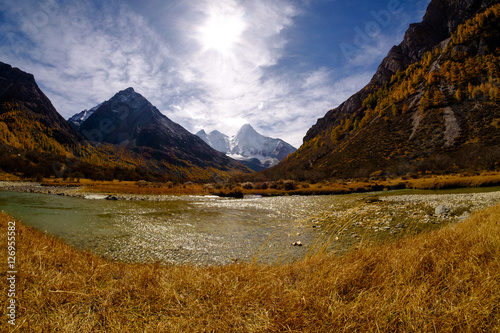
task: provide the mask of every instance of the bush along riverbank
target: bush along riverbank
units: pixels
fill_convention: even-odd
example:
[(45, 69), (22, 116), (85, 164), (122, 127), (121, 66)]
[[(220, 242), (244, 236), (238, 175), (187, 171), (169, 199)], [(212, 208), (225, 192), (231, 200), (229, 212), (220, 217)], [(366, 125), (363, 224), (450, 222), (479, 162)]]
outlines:
[[(168, 266), (157, 264), (127, 264), (105, 260), (87, 252), (79, 252), (51, 236), (23, 226), (21, 222), (16, 221), (17, 301), (15, 330), (35, 332), (63, 331), (188, 332), (317, 332), (350, 331), (376, 332), (433, 331), (494, 332), (500, 328), (500, 205), (473, 214), (463, 222), (449, 225), (437, 230), (379, 245), (360, 248), (339, 256), (317, 254), (292, 264), (264, 265), (245, 263), (210, 267)], [(1, 239), (0, 246), (6, 250), (8, 223), (13, 219), (0, 212)], [(3, 261), (0, 276), (6, 282), (7, 262)], [(10, 326), (5, 317), (0, 323), (0, 330), (7, 331)]]
[(314, 195), (330, 195), (406, 189), (423, 190), (436, 190), (462, 188), (479, 188), (500, 186), (500, 173), (490, 172), (476, 175), (456, 175), (424, 176), (417, 178), (404, 177), (395, 179), (383, 178), (339, 180), (326, 181), (318, 183), (301, 182), (292, 180), (285, 180), (273, 181), (216, 183), (200, 184), (189, 182), (181, 184), (139, 181), (95, 181), (83, 179), (45, 179), (41, 182), (25, 181), (0, 181), (0, 190), (82, 197), (91, 196), (96, 194), (105, 195), (105, 198), (116, 200), (161, 200), (161, 196), (174, 195), (216, 195), (222, 197), (242, 198), (249, 195), (255, 196)]

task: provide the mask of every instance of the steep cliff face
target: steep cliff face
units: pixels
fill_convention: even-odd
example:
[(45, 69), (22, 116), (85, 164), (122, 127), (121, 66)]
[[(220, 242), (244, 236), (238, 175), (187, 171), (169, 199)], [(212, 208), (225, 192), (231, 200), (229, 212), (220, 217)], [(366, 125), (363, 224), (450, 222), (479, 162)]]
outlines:
[(371, 83), (336, 109), (331, 111), (310, 130), (305, 142), (298, 151), (267, 173), (275, 177), (287, 177), (308, 179), (366, 177), (372, 174), (396, 176), (419, 173), (433, 173), (493, 170), (500, 167), (500, 6), (496, 0), (494, 5), (487, 7), (484, 1), (455, 1), (433, 0), (430, 5), (423, 23), (411, 26), (403, 42), (392, 50), (379, 68)]
[(432, 0), (428, 7), (421, 23), (411, 24), (408, 29), (402, 42), (391, 49), (378, 68), (369, 84), (338, 107), (329, 111), (323, 118), (318, 119), (317, 123), (309, 129), (304, 139), (305, 143), (325, 131), (328, 131), (339, 124), (341, 120), (361, 109), (363, 100), (371, 93), (380, 87), (386, 82), (398, 71), (404, 70), (411, 64), (421, 59), (422, 55), (431, 50), (445, 40), (449, 38), (459, 25), (497, 1), (487, 0)]
[(31, 123), (38, 122), (44, 127), (39, 131), (44, 131), (55, 139), (58, 143), (75, 145), (83, 139), (72, 127), (55, 109), (51, 102), (38, 86), (33, 75), (22, 71), (7, 64), (0, 62), (0, 114), (19, 112), (19, 116)]

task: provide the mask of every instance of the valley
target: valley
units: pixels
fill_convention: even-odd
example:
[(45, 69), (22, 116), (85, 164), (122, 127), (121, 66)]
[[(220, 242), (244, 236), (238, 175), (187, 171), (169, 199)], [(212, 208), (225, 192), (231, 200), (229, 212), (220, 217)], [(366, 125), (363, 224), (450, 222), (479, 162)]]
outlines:
[[(498, 0), (435, 0), (380, 3), (376, 1), (344, 2), (242, 1), (188, 2), (149, 1), (101, 4), (87, 3), (85, 11), (69, 2), (46, 2), (22, 15), (23, 1), (0, 4), (0, 21), (11, 46), (0, 46), (0, 229), (0, 244), (16, 262), (16, 272), (4, 259), (0, 277), (14, 279), (15, 321), (0, 320), (0, 331), (55, 332), (497, 332), (500, 328), (500, 5)], [(352, 45), (348, 25), (354, 32), (355, 58), (342, 60), (336, 49)], [(363, 64), (378, 54), (387, 54), (378, 67)], [(404, 26), (399, 44), (381, 51), (393, 39)], [(412, 16), (421, 22), (409, 23)]]
[[(461, 222), (477, 211), (500, 203), (500, 187), (468, 189), (415, 192), (411, 190), (374, 192), (364, 194), (305, 196), (300, 195), (267, 197), (248, 195), (241, 199), (227, 198), (210, 195), (183, 195), (109, 194), (89, 192), (84, 189), (40, 188), (32, 184), (0, 183), (0, 192), (0, 209), (22, 221), (25, 225), (61, 238), (78, 250), (86, 250), (109, 260), (132, 263), (155, 263), (182, 265), (225, 265), (235, 262), (256, 262), (270, 264), (294, 262), (319, 253), (342, 254), (360, 247), (369, 247), (439, 229), (446, 225)], [(16, 187), (29, 193), (17, 193), (11, 190)], [(37, 191), (54, 194), (48, 195), (33, 193)]]

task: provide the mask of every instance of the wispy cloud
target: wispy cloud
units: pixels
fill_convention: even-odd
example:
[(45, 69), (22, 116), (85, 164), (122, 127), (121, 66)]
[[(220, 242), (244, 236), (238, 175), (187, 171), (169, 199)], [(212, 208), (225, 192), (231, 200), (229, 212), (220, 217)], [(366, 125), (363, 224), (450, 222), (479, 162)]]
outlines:
[[(32, 73), (58, 110), (66, 118), (86, 108), (92, 107), (131, 85), (160, 109), (168, 117), (194, 132), (202, 128), (233, 134), (244, 123), (250, 123), (265, 135), (281, 137), (298, 147), (309, 127), (328, 110), (338, 105), (368, 82), (372, 74), (365, 66), (346, 74), (350, 69), (374, 60), (374, 54), (387, 53), (391, 39), (386, 33), (382, 33), (365, 46), (364, 52), (357, 54), (345, 68), (325, 67), (277, 67), (287, 56), (287, 44), (292, 37), (286, 32), (293, 28), (296, 18), (304, 14), (305, 3), (282, 0), (268, 1), (264, 0), (244, 1), (231, 0), (184, 2), (145, 1), (140, 7), (135, 2), (103, 1), (85, 1), (79, 2), (44, 0), (36, 4), (28, 0), (8, 0), (0, 4), (3, 20), (1, 26), (0, 61), (6, 62)], [(224, 15), (238, 20), (238, 33), (233, 42), (222, 51), (211, 48), (203, 39), (203, 30), (210, 21), (211, 15)]]
[(70, 6), (52, 2), (54, 9), (50, 15), (43, 8), (27, 3), (22, 3), (8, 13), (21, 24), (12, 28), (11, 35), (26, 42), (17, 48), (6, 44), (0, 50), (3, 60), (34, 74), (59, 111), (66, 117), (84, 108), (88, 108), (100, 101), (106, 99), (119, 90), (133, 85), (140, 91), (155, 96), (169, 81), (164, 79), (168, 73), (168, 47), (161, 42), (161, 38), (147, 26), (142, 19), (123, 6), (96, 9), (84, 3), (72, 3)]

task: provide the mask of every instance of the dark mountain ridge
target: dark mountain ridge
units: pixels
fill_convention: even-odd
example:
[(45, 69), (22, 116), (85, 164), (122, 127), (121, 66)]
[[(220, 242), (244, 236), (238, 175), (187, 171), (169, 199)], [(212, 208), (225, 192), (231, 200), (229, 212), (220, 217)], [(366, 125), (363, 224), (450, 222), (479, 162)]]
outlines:
[[(405, 37), (405, 41), (391, 51), (379, 68), (371, 83), (336, 109), (329, 111), (308, 133), (302, 146), (277, 167), (265, 171), (270, 177), (307, 179), (344, 178), (362, 178), (375, 175), (392, 177), (434, 173), (480, 172), (500, 168), (500, 6), (496, 0), (489, 8), (486, 1), (456, 1), (432, 0), (425, 17), (425, 24), (411, 26)], [(430, 22), (440, 22), (434, 32)], [(426, 39), (432, 46), (420, 46)], [(436, 44), (437, 39), (446, 38)], [(451, 35), (446, 32), (455, 29)], [(420, 59), (412, 63), (410, 59)]]
[(30, 117), (34, 120), (39, 122), (50, 130), (50, 134), (58, 143), (76, 145), (84, 139), (66, 121), (56, 110), (48, 98), (40, 89), (37, 84), (33, 75), (22, 71), (7, 64), (0, 62), (0, 100), (2, 104), (0, 108), (0, 115), (14, 109), (22, 111), (25, 116)]
[(396, 73), (405, 69), (410, 65), (420, 60), (425, 53), (431, 50), (450, 37), (456, 30), (458, 26), (479, 12), (499, 1), (493, 0), (432, 0), (428, 6), (422, 22), (411, 24), (405, 34), (403, 41), (398, 45), (393, 47), (381, 63), (368, 85), (337, 107), (327, 112), (325, 116), (319, 119), (316, 124), (309, 129), (304, 138), (304, 143), (314, 138), (322, 132), (331, 130), (335, 126), (339, 124), (341, 120), (361, 109), (363, 100), (367, 98), (369, 94), (381, 87)]
[(108, 143), (140, 152), (145, 148), (151, 148), (153, 154), (163, 161), (170, 163), (187, 167), (193, 165), (203, 168), (214, 168), (225, 171), (236, 169), (244, 172), (249, 171), (237, 162), (212, 148), (202, 140), (165, 116), (145, 98), (131, 88), (119, 92), (109, 100), (104, 102), (95, 108), (94, 112), (80, 125), (79, 131), (87, 140), (100, 143)]
[(33, 75), (0, 62), (0, 170), (28, 177), (37, 178), (54, 176), (59, 178), (66, 177), (106, 180), (118, 179), (125, 180), (168, 180), (179, 181), (192, 180), (196, 181), (227, 180), (233, 173), (250, 172), (244, 166), (211, 148), (200, 139), (169, 119), (161, 113), (143, 97), (131, 88), (118, 93), (110, 100), (95, 108), (94, 113), (80, 126), (81, 134), (58, 113), (48, 98), (39, 88)]

